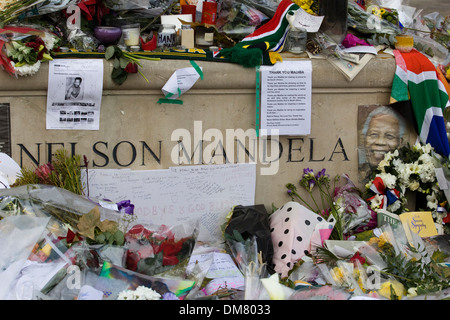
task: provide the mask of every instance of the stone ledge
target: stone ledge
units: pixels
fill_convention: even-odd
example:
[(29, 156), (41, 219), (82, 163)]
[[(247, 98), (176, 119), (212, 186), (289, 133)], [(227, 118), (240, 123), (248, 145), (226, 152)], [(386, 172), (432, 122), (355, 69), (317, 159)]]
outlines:
[[(371, 60), (353, 80), (349, 81), (325, 59), (312, 59), (313, 73), (312, 81), (313, 89), (318, 88), (377, 88), (383, 91), (390, 89), (393, 80), (395, 69), (395, 59), (387, 54), (380, 54)], [(104, 79), (103, 90), (160, 90), (176, 69), (192, 66), (187, 60), (168, 60), (153, 61), (141, 60), (143, 66), (141, 70), (151, 83), (147, 83), (139, 74), (131, 74), (124, 84), (120, 86), (113, 83), (110, 76), (112, 69), (112, 63), (104, 60)], [(204, 68), (204, 81), (199, 81), (194, 85), (193, 90), (214, 89), (235, 89), (239, 90), (254, 89), (256, 79), (254, 69), (247, 69), (237, 64), (218, 62), (197, 61), (198, 65)], [(48, 85), (48, 63), (44, 63), (38, 73), (31, 77), (23, 77), (16, 79), (10, 76), (4, 71), (0, 73), (0, 96), (7, 96), (10, 91), (14, 96), (13, 92), (24, 92), (47, 91)], [(297, 56), (283, 53), (282, 57), (286, 60), (302, 60)]]

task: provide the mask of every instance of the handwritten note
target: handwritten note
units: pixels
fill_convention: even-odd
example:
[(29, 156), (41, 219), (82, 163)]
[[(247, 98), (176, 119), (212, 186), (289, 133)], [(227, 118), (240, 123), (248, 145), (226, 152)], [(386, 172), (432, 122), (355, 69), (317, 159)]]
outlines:
[(205, 288), (207, 295), (214, 294), (218, 290), (222, 288), (242, 288), (245, 284), (245, 280), (243, 276), (229, 254), (217, 252), (212, 252), (210, 253), (193, 255), (190, 260), (188, 267), (190, 269), (194, 263), (201, 263), (209, 259), (212, 259), (212, 263), (209, 268), (206, 277), (212, 279)]
[[(160, 170), (101, 169), (89, 169), (88, 174), (89, 197), (93, 199), (108, 199), (114, 202), (129, 200), (135, 205), (135, 212), (140, 222), (158, 225), (162, 224), (171, 225), (178, 225), (193, 219), (198, 219), (200, 224), (200, 240), (204, 237), (208, 239), (221, 237), (220, 225), (225, 221), (225, 217), (234, 205), (253, 205), (255, 196), (256, 164), (241, 164), (183, 166)], [(85, 174), (83, 180), (87, 183)]]

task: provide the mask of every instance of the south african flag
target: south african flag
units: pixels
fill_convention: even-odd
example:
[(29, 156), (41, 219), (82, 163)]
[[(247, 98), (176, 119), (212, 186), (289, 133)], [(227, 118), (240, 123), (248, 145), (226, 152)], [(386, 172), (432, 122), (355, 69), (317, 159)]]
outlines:
[(449, 157), (450, 149), (443, 112), (446, 107), (450, 106), (448, 84), (440, 71), (427, 57), (417, 50), (413, 49), (411, 52), (405, 53), (395, 50), (396, 70), (391, 91), (391, 103), (410, 100), (412, 108), (417, 124), (418, 134), (421, 142), (425, 144), (428, 143), (433, 147), (436, 152), (445, 157)]

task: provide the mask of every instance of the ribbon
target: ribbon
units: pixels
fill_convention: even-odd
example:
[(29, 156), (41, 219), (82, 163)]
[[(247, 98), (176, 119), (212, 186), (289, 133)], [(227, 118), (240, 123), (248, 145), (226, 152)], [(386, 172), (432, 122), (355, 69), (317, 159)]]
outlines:
[(373, 199), (378, 195), (382, 196), (382, 198), (380, 206), (382, 209), (385, 209), (392, 204), (399, 200), (400, 196), (400, 192), (394, 188), (395, 189), (390, 189), (385, 186), (384, 182), (381, 177), (376, 177), (373, 181), (371, 187), (370, 185), (370, 190), (377, 194), (367, 200), (371, 200)]

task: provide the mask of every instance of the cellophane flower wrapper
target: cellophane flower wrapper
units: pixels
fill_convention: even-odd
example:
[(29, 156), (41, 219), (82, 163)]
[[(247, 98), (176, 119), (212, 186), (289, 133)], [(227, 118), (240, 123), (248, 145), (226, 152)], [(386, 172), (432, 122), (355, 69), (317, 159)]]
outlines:
[(244, 37), (250, 34), (258, 27), (270, 18), (253, 6), (255, 5), (245, 4), (240, 1), (231, 1), (229, 2), (222, 2), (222, 3), (218, 12), (218, 18), (216, 24), (219, 30), (226, 33), (232, 39), (237, 42), (241, 41)]
[[(47, 185), (25, 185), (23, 186), (0, 190), (0, 216), (19, 215), (29, 215), (39, 217), (49, 217), (55, 220), (62, 225), (66, 225), (76, 232), (78, 227), (78, 223), (81, 216), (90, 212), (97, 204), (83, 196), (77, 195), (67, 190), (58, 187)], [(107, 219), (116, 221), (121, 217), (118, 212), (101, 207), (99, 207), (101, 220)]]
[(170, 270), (171, 275), (185, 276), (186, 267), (196, 242), (198, 234), (198, 221), (191, 220), (186, 223), (174, 226), (161, 225), (157, 226), (145, 226), (142, 224), (136, 224), (126, 233), (125, 238), (127, 247), (126, 260), (126, 268), (130, 270), (145, 274), (151, 276), (164, 273), (165, 275)]
[(226, 240), (228, 246), (232, 257), (238, 268), (245, 277), (245, 285), (244, 300), (259, 300), (264, 293), (264, 289), (261, 282), (261, 279), (268, 277), (270, 273), (265, 262), (263, 260), (261, 252), (259, 249), (256, 235), (242, 241), (238, 241), (230, 239)]
[(191, 262), (186, 268), (186, 278), (195, 282), (195, 285), (189, 293), (186, 298), (186, 299), (190, 300), (203, 297), (205, 296), (205, 292), (201, 290), (205, 288), (203, 288), (203, 282), (214, 261), (214, 252), (218, 252), (221, 251), (217, 248), (212, 248), (210, 249), (206, 248), (207, 250), (206, 252), (202, 250), (201, 245), (193, 249), (195, 250), (191, 255), (210, 253), (206, 256), (209, 258), (201, 261), (195, 260), (197, 261), (193, 262), (191, 257)]
[[(227, 221), (222, 227), (224, 235), (225, 241), (230, 247), (235, 249), (234, 255), (237, 257), (239, 252), (244, 253), (245, 248), (239, 248), (239, 242), (249, 248), (253, 246), (257, 253), (261, 252), (262, 261), (266, 263), (269, 268), (271, 267), (274, 251), (270, 229), (269, 216), (264, 206), (261, 205), (244, 206), (240, 205), (233, 207), (233, 208), (227, 217)], [(256, 255), (252, 255), (248, 261), (244, 261), (244, 266), (256, 258)], [(244, 273), (243, 269), (240, 270)]]
[(346, 288), (336, 286), (326, 285), (316, 286), (306, 287), (296, 290), (289, 298), (289, 300), (349, 300), (352, 296)]
[(121, 291), (126, 290), (134, 290), (141, 285), (152, 289), (158, 292), (161, 296), (163, 300), (181, 300), (185, 299), (189, 292), (194, 287), (195, 281), (186, 279), (152, 276), (132, 271), (128, 269), (119, 267), (107, 262), (105, 262), (102, 267), (100, 274), (94, 284), (92, 279), (90, 282), (93, 283), (93, 287), (104, 292), (108, 300), (115, 300)]
[(28, 216), (11, 216), (0, 219), (0, 248), (2, 253), (0, 257), (0, 278), (2, 285), (0, 289), (0, 299), (4, 300), (17, 299), (21, 299), (24, 295), (17, 288), (21, 270), (27, 266), (28, 258), (32, 251), (35, 244), (39, 241), (46, 230), (49, 218), (40, 218)]
[(363, 231), (372, 229), (377, 226), (377, 215), (368, 205), (365, 200), (361, 197), (359, 192), (355, 185), (345, 173), (343, 176), (346, 180), (346, 182), (343, 186), (336, 188), (334, 198), (337, 207), (343, 211), (343, 222), (344, 226), (343, 233), (348, 236), (355, 233), (359, 233)]

